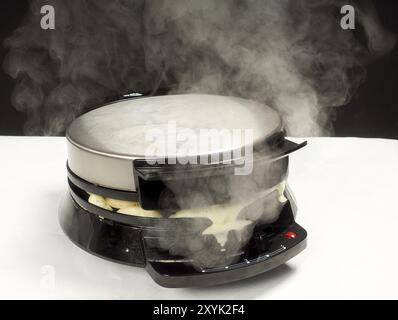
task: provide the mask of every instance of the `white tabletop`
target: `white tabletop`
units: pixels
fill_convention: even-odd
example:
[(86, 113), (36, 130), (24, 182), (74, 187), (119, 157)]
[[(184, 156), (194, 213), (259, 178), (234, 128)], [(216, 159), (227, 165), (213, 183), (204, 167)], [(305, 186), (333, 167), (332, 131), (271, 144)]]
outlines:
[(166, 289), (155, 284), (145, 270), (112, 263), (84, 252), (69, 241), (59, 227), (57, 214), (59, 203), (66, 190), (66, 151), (64, 138), (54, 138), (0, 137), (0, 206), (1, 210), (0, 239), (0, 298), (26, 298), (79, 299), (83, 298), (140, 299), (265, 299), (350, 298), (398, 298), (398, 211), (396, 202), (398, 198), (398, 141), (374, 139), (336, 138), (323, 138), (309, 139), (309, 146), (291, 156), (289, 184), (295, 195), (299, 209), (297, 220), (308, 232), (308, 248), (285, 265), (257, 277), (235, 283), (208, 288)]

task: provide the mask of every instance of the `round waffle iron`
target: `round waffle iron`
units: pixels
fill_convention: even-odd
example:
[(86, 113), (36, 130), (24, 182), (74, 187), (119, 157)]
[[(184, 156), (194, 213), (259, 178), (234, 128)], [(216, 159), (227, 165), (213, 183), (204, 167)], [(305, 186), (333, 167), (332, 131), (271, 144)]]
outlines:
[[(274, 268), (296, 255), (305, 248), (306, 231), (294, 222), (296, 207), (286, 184), (288, 169), (288, 154), (305, 146), (286, 140), (282, 122), (277, 112), (261, 103), (233, 97), (189, 94), (127, 99), (110, 104), (87, 113), (75, 120), (67, 130), (68, 158), (67, 170), (69, 190), (60, 208), (60, 222), (64, 231), (72, 241), (85, 250), (104, 258), (117, 262), (145, 268), (156, 282), (167, 287), (203, 286), (234, 281), (250, 277)], [(195, 161), (178, 162), (178, 135), (187, 131), (198, 134), (205, 130), (250, 131), (253, 144), (253, 158), (235, 157), (227, 159), (224, 154), (242, 155), (248, 144), (244, 139), (224, 140), (217, 144), (202, 143), (199, 148), (186, 148), (185, 159), (198, 159)], [(167, 152), (149, 147), (154, 133), (167, 132), (165, 137), (176, 143), (177, 149), (167, 148)], [(253, 169), (248, 174), (236, 175), (236, 168), (246, 165), (249, 160)]]

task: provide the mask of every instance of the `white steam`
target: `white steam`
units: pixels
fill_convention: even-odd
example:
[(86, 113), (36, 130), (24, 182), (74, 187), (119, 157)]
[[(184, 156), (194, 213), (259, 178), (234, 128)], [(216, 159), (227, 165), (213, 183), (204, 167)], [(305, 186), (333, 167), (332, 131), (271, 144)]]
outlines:
[[(25, 127), (27, 134), (61, 135), (72, 119), (85, 111), (130, 92), (154, 92), (160, 87), (168, 87), (178, 92), (193, 92), (214, 93), (246, 97), (265, 102), (280, 111), (290, 135), (317, 135), (328, 133), (330, 128), (329, 117), (332, 107), (346, 104), (366, 74), (359, 61), (369, 52), (355, 40), (352, 31), (340, 29), (340, 7), (347, 2), (327, 0), (245, 0), (241, 1), (189, 0), (31, 0), (31, 9), (24, 23), (4, 44), (11, 50), (4, 64), (6, 71), (18, 81), (12, 98), (16, 108), (27, 113), (28, 121)], [(358, 22), (365, 29), (371, 54), (378, 55), (383, 54), (395, 45), (395, 38), (383, 30), (370, 0), (357, 4)], [(41, 30), (40, 25), (40, 7), (45, 4), (54, 5), (56, 20), (56, 30)]]

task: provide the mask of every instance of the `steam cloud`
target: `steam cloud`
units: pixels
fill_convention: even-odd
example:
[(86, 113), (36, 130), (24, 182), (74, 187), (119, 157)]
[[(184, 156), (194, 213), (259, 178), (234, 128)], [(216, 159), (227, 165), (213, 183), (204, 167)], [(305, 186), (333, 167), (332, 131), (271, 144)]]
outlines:
[[(61, 135), (69, 123), (78, 115), (108, 100), (115, 99), (129, 92), (154, 92), (160, 87), (171, 87), (173, 92), (198, 92), (224, 94), (250, 98), (266, 102), (281, 113), (289, 135), (320, 135), (330, 132), (329, 116), (333, 106), (346, 104), (366, 74), (360, 62), (369, 51), (355, 40), (352, 31), (341, 30), (339, 10), (345, 2), (326, 0), (229, 0), (225, 1), (203, 0), (84, 0), (31, 0), (31, 7), (23, 25), (4, 43), (11, 50), (4, 64), (6, 71), (18, 81), (12, 98), (16, 109), (27, 113), (28, 119), (25, 129), (27, 135)], [(367, 0), (360, 6), (358, 17), (368, 35), (370, 53), (381, 55), (395, 44), (395, 39), (383, 31), (371, 1)], [(55, 6), (56, 30), (41, 30), (40, 25), (40, 7), (46, 4)]]

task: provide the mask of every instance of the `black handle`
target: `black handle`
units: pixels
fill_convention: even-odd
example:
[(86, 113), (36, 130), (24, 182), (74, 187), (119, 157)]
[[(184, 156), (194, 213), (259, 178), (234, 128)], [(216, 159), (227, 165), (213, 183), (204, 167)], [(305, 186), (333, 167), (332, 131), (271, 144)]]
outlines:
[[(136, 176), (145, 181), (164, 181), (171, 180), (186, 179), (189, 177), (193, 178), (201, 176), (212, 176), (220, 173), (221, 170), (223, 174), (232, 173), (232, 170), (242, 165), (244, 158), (241, 158), (226, 162), (220, 162), (213, 164), (200, 164), (200, 160), (196, 162), (199, 164), (171, 164), (167, 163), (167, 158), (164, 164), (158, 162), (162, 161), (152, 161), (157, 164), (150, 164), (146, 159), (138, 159), (134, 160), (134, 169)], [(285, 157), (291, 153), (300, 149), (307, 145), (307, 141), (299, 144), (293, 142), (289, 140), (285, 139), (283, 143), (276, 148), (267, 150), (266, 152), (260, 152), (253, 158), (253, 162), (272, 161)]]

